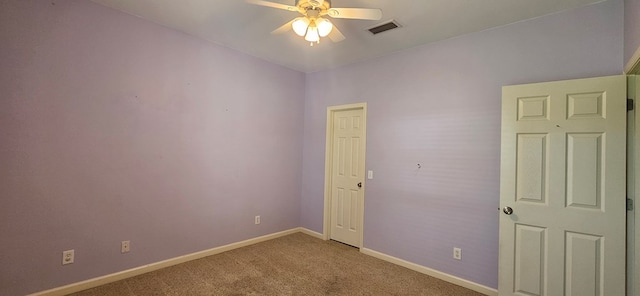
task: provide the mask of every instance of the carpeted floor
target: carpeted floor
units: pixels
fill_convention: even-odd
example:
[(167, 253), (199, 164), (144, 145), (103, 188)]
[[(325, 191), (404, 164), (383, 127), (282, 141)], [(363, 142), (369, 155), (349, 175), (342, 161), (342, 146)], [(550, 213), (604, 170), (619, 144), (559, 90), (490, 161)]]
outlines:
[(116, 295), (120, 296), (135, 295), (431, 295), (435, 296), (446, 295), (456, 296), (473, 295), (483, 295), (478, 293), (378, 259), (362, 254), (355, 248), (331, 241), (324, 241), (301, 233), (297, 233), (272, 240), (185, 263), (77, 293), (71, 295), (79, 296)]

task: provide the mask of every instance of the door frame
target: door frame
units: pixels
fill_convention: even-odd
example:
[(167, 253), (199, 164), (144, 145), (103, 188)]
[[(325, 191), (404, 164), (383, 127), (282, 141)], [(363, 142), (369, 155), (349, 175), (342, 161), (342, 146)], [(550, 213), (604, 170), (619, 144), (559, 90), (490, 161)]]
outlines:
[(627, 198), (633, 200), (634, 203), (633, 210), (627, 213), (627, 294), (632, 295), (637, 294), (640, 289), (640, 249), (638, 245), (640, 242), (640, 211), (638, 208), (638, 200), (636, 193), (636, 188), (640, 188), (640, 119), (636, 111), (638, 107), (638, 99), (640, 96), (640, 77), (635, 75), (629, 75), (627, 81), (628, 92), (626, 96), (634, 101), (634, 110), (628, 112), (628, 151), (627, 156), (628, 160), (627, 165)]
[(640, 188), (640, 117), (636, 110), (638, 110), (638, 102), (640, 102), (640, 68), (640, 45), (629, 60), (626, 62), (624, 72), (628, 77), (628, 90), (627, 97), (634, 100), (634, 110), (628, 113), (628, 117), (633, 117), (632, 121), (628, 125), (628, 139), (630, 151), (628, 154), (629, 159), (627, 163), (628, 167), (628, 179), (628, 198), (634, 201), (634, 210), (626, 216), (634, 220), (627, 223), (628, 230), (627, 235), (628, 248), (634, 249), (627, 257), (627, 282), (632, 282), (627, 284), (627, 292), (636, 293), (640, 292), (640, 211), (638, 208), (640, 199), (636, 198), (636, 188)]
[[(357, 103), (333, 106), (327, 107), (325, 160), (324, 205), (323, 240), (329, 240), (331, 236), (331, 192), (332, 180), (331, 175), (332, 171), (333, 147), (333, 123), (334, 117), (337, 112), (342, 111), (362, 109), (363, 113), (363, 136), (362, 140), (364, 144), (363, 156), (365, 161), (364, 166), (366, 172), (366, 150), (367, 118), (367, 105), (366, 101), (361, 103)], [(364, 224), (364, 205), (366, 186), (366, 178), (364, 179), (362, 190), (362, 198), (359, 206), (360, 210), (358, 222), (360, 226), (360, 232), (359, 245), (354, 247), (363, 248)]]

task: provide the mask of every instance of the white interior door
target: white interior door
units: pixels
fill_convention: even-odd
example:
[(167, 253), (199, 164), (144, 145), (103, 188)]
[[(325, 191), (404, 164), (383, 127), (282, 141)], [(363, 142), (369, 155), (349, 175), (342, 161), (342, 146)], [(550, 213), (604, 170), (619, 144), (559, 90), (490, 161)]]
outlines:
[(365, 168), (364, 164), (365, 144), (364, 138), (365, 116), (363, 108), (347, 110), (341, 110), (333, 112), (331, 130), (331, 187), (330, 191), (331, 215), (331, 221), (330, 238), (357, 247), (361, 247), (363, 202), (364, 194), (363, 188)]
[(625, 225), (626, 203), (625, 191), (626, 147), (626, 78), (622, 76), (605, 77), (503, 87), (501, 158), (499, 288), (500, 295), (527, 295), (622, 296), (625, 292)]

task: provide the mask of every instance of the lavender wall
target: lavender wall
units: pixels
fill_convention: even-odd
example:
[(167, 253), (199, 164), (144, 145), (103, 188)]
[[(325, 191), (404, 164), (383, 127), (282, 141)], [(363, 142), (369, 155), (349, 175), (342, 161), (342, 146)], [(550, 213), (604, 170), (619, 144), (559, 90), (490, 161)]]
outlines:
[[(496, 288), (498, 267), (498, 228), (501, 86), (506, 85), (618, 74), (622, 73), (623, 47), (623, 0), (611, 0), (603, 3), (423, 46), (371, 61), (307, 75), (301, 217), (302, 226), (322, 232), (325, 124), (327, 106), (358, 102), (368, 102), (367, 169), (374, 170), (374, 179), (366, 182), (364, 247), (372, 249), (484, 285)], [(452, 259), (453, 246), (463, 248), (463, 261)]]
[(633, 55), (640, 47), (640, 0), (624, 0), (624, 62), (625, 64), (631, 59)]
[[(304, 94), (305, 75), (188, 36), (84, 0), (16, 0), (0, 2), (0, 191), (0, 295), (20, 295), (43, 290), (250, 238), (299, 226)], [(75, 248), (76, 264), (61, 267), (61, 251)], [(119, 253), (121, 240), (131, 240), (131, 252), (125, 255)], [(254, 225), (253, 216), (262, 215), (262, 225)]]

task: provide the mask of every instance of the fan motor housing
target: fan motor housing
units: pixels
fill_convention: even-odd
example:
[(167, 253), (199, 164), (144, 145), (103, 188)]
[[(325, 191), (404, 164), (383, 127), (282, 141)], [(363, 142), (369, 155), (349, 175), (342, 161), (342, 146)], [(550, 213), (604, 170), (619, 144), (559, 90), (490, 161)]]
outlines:
[(328, 10), (331, 6), (331, 1), (329, 0), (320, 1), (318, 0), (296, 0), (295, 5), (297, 7), (301, 8), (305, 10), (314, 10), (312, 9)]

